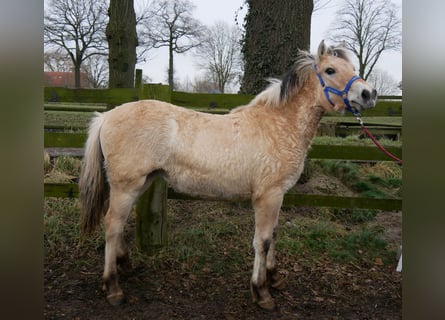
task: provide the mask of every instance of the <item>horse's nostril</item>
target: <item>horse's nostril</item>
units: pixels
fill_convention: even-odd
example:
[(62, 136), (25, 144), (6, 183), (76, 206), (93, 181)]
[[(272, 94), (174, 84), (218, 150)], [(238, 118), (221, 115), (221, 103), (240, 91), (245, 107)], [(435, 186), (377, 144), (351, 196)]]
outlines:
[(371, 95), (371, 94), (368, 90), (364, 89), (366, 90), (363, 90), (361, 95), (363, 99), (364, 100), (366, 101), (370, 99)]
[(373, 89), (372, 94), (372, 98), (374, 101), (377, 97), (377, 90), (375, 89)]

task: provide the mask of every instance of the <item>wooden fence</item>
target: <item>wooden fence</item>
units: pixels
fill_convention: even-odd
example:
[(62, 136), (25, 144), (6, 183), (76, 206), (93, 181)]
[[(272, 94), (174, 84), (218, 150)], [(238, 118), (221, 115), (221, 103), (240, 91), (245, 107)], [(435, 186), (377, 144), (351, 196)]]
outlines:
[[(167, 86), (157, 85), (145, 85), (138, 89), (107, 89), (103, 90), (89, 89), (45, 88), (45, 110), (103, 111), (116, 104), (121, 103), (130, 96), (144, 99), (148, 98), (162, 100), (189, 107), (194, 106), (203, 111), (218, 113), (225, 113), (231, 108), (248, 102), (252, 97), (247, 95), (219, 95), (209, 94), (205, 95), (171, 92)], [(139, 246), (148, 252), (153, 252), (158, 247), (167, 244), (166, 218), (167, 199), (174, 199), (193, 200), (198, 198), (178, 193), (168, 187), (163, 180), (158, 179), (141, 198), (136, 206), (136, 240)], [(400, 210), (402, 205), (402, 199), (380, 199), (360, 197), (346, 197), (326, 195), (298, 194), (290, 192), (285, 195), (283, 206), (309, 206), (380, 209), (391, 211)], [(313, 144), (308, 154), (308, 159), (335, 159), (361, 161), (385, 161), (389, 159), (377, 148), (373, 146), (356, 146), (322, 145)], [(83, 153), (83, 148), (86, 138), (86, 133), (44, 132), (44, 148), (53, 157), (61, 154), (80, 157)], [(78, 196), (77, 184), (73, 183), (66, 184), (44, 183), (44, 197), (65, 197), (74, 198)], [(391, 96), (392, 104), (382, 101), (376, 108), (373, 115), (401, 115), (401, 100)], [(389, 151), (401, 158), (402, 150), (398, 147), (388, 147)], [(50, 102), (52, 97), (54, 102), (56, 95), (58, 103)], [(93, 90), (98, 98), (94, 98)], [(102, 104), (94, 104), (101, 100)]]

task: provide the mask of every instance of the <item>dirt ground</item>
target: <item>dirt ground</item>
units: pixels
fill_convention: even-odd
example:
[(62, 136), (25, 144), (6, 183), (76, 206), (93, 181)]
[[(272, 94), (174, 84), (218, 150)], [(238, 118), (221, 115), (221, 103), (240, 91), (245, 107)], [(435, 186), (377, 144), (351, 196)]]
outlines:
[[(150, 270), (141, 265), (121, 274), (120, 278), (122, 287), (127, 296), (126, 304), (115, 307), (108, 305), (101, 290), (102, 256), (103, 248), (98, 248), (98, 261), (92, 261), (90, 266), (76, 266), (76, 262), (72, 258), (74, 253), (60, 252), (60, 257), (45, 262), (45, 319), (52, 319), (387, 319), (401, 319), (401, 297), (402, 275), (395, 271), (395, 264), (383, 265), (376, 263), (372, 265), (337, 264), (327, 263), (322, 260), (308, 267), (300, 265), (296, 256), (294, 263), (281, 271), (287, 278), (286, 288), (282, 291), (271, 291), (277, 303), (277, 310), (270, 312), (264, 312), (251, 302), (249, 287), (251, 265), (241, 265), (238, 273), (214, 275), (204, 272), (197, 274), (185, 274), (176, 269)], [(376, 220), (386, 231), (386, 237), (395, 246), (401, 243), (401, 213), (381, 213)]]
[[(286, 287), (283, 291), (270, 290), (278, 306), (275, 311), (265, 312), (251, 302), (249, 283), (253, 260), (252, 251), (246, 252), (250, 257), (249, 263), (240, 264), (237, 272), (222, 271), (216, 274), (204, 268), (198, 272), (185, 272), (173, 264), (164, 263), (163, 268), (153, 268), (149, 264), (137, 263), (131, 269), (120, 272), (120, 283), (126, 295), (126, 303), (113, 307), (108, 304), (101, 289), (101, 277), (103, 269), (103, 244), (97, 248), (88, 264), (80, 263), (78, 257), (82, 255), (81, 249), (65, 250), (45, 258), (44, 289), (45, 306), (44, 315), (46, 319), (250, 319), (379, 319), (389, 320), (402, 318), (402, 273), (395, 271), (397, 262), (396, 258), (390, 263), (384, 264), (378, 260), (373, 263), (366, 262), (341, 264), (322, 258), (311, 264), (304, 263), (297, 257), (283, 257), (277, 251), (277, 261), (279, 270), (287, 279)], [(372, 222), (384, 230), (383, 236), (391, 248), (396, 251), (402, 240), (402, 212), (380, 212)], [(312, 208), (298, 208), (287, 215), (306, 214)], [(246, 211), (246, 215), (252, 214), (248, 208), (240, 209)]]

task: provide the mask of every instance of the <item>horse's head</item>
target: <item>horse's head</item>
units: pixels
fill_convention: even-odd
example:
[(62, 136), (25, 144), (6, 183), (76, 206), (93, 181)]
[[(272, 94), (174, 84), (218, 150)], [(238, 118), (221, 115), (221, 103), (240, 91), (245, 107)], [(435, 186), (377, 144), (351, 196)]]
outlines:
[(323, 40), (319, 46), (314, 67), (320, 84), (320, 89), (319, 101), (326, 111), (332, 111), (343, 112), (347, 110), (357, 115), (363, 109), (374, 108), (377, 98), (377, 91), (368, 83), (356, 75), (352, 64), (348, 57), (349, 53), (347, 49), (343, 46), (332, 48), (325, 45)]

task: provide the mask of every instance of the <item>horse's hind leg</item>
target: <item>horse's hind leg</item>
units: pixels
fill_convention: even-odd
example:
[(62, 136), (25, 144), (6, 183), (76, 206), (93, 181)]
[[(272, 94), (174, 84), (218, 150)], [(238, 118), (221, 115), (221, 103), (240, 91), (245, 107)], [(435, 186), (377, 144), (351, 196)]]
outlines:
[(110, 185), (110, 204), (107, 213), (104, 218), (105, 228), (105, 264), (104, 268), (103, 281), (109, 303), (113, 305), (118, 305), (123, 301), (124, 295), (118, 283), (117, 262), (128, 258), (128, 253), (123, 238), (123, 230), (129, 214), (135, 201), (139, 194), (138, 188), (134, 188), (130, 191), (123, 191)]
[(274, 234), (277, 223), (279, 211), (283, 200), (283, 194), (279, 190), (275, 190), (254, 199), (253, 204), (255, 211), (255, 232), (253, 244), (255, 252), (254, 266), (251, 281), (251, 291), (254, 302), (264, 309), (271, 310), (275, 308), (275, 304), (273, 299), (269, 292), (268, 285), (268, 276), (275, 272), (274, 247)]

